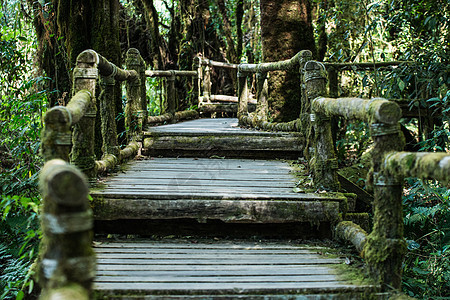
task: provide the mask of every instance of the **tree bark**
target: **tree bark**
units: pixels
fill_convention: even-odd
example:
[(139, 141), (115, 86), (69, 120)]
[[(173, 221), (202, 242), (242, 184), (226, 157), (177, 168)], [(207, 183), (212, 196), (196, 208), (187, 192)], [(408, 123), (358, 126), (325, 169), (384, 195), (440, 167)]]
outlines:
[[(263, 50), (263, 61), (268, 62), (283, 60), (291, 58), (300, 50), (310, 50), (315, 54), (315, 47), (311, 17), (311, 6), (309, 0), (261, 0), (260, 4), (261, 10), (261, 34)], [(286, 121), (295, 119), (299, 116), (301, 103), (301, 90), (300, 79), (298, 71), (288, 72), (283, 71), (281, 72), (271, 72), (269, 76), (269, 108), (276, 121)]]

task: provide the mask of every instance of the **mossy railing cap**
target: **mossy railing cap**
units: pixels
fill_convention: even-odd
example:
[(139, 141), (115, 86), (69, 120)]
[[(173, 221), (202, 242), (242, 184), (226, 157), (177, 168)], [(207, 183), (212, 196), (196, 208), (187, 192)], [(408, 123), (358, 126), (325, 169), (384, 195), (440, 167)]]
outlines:
[(327, 116), (341, 116), (348, 119), (357, 119), (371, 123), (373, 122), (377, 123), (378, 122), (393, 125), (397, 124), (401, 117), (401, 110), (397, 103), (381, 98), (376, 98), (368, 100), (357, 98), (336, 98), (338, 99), (321, 97), (313, 100), (312, 103), (312, 108), (313, 112), (323, 114)]
[(411, 152), (394, 152), (386, 155), (383, 167), (386, 171), (394, 176), (399, 175), (405, 177), (415, 177), (423, 179), (433, 179), (441, 181), (446, 185), (450, 182), (450, 153), (421, 152), (417, 153)]
[(114, 64), (110, 62), (104, 57), (92, 49), (88, 49), (79, 54), (77, 58), (77, 63), (95, 63), (98, 69), (101, 76), (107, 77), (112, 76), (116, 80), (120, 81), (133, 80), (137, 79), (139, 75), (133, 70), (125, 70), (118, 67)]
[(222, 62), (215, 61), (197, 56), (198, 58), (199, 64), (202, 65), (218, 67), (230, 69), (237, 69), (239, 65), (237, 64)]
[(150, 77), (162, 77), (181, 76), (186, 76), (197, 77), (198, 75), (197, 71), (177, 70), (146, 70), (145, 72), (145, 76)]
[(301, 65), (305, 63), (312, 58), (312, 52), (308, 50), (303, 50), (298, 52), (295, 56), (289, 59), (283, 61), (271, 62), (255, 64), (239, 64), (238, 68), (238, 72), (245, 73), (257, 73), (261, 72), (263, 73), (271, 71), (276, 71), (289, 70)]

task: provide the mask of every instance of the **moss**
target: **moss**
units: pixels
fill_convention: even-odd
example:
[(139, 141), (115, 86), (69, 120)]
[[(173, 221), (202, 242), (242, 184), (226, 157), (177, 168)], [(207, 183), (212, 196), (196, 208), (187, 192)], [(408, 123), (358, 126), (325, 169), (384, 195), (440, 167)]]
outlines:
[(450, 180), (450, 156), (446, 153), (426, 153), (396, 152), (388, 155), (383, 166), (390, 174), (399, 176), (410, 177), (416, 177), (424, 179), (435, 179), (443, 181), (445, 183)]

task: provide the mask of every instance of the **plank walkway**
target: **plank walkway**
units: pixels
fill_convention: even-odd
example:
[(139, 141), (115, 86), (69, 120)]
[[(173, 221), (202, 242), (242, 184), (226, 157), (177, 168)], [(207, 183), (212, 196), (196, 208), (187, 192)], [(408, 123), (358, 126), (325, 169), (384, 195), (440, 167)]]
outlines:
[(338, 275), (340, 266), (345, 263), (343, 258), (330, 258), (323, 254), (327, 248), (308, 246), (297, 246), (287, 243), (261, 243), (235, 242), (193, 243), (189, 241), (167, 242), (161, 241), (127, 242), (98, 243), (95, 249), (98, 261), (97, 272), (94, 287), (96, 291), (109, 296), (125, 294), (130, 295), (158, 295), (165, 299), (169, 295), (187, 297), (196, 295), (202, 299), (208, 299), (214, 295), (278, 295), (299, 294), (312, 296), (303, 299), (318, 299), (315, 294), (345, 294), (352, 295), (377, 290), (374, 286), (366, 284), (357, 284)]
[(106, 179), (102, 187), (91, 191), (94, 201), (94, 212), (97, 220), (130, 219), (178, 219), (182, 218), (203, 219), (215, 219), (227, 222), (250, 222), (259, 223), (268, 222), (281, 223), (297, 221), (320, 222), (337, 220), (340, 202), (346, 201), (344, 196), (333, 194), (297, 193), (293, 191), (297, 181), (292, 167), (285, 161), (269, 161), (242, 159), (172, 158), (155, 158), (151, 159), (131, 162), (124, 173), (117, 174)]
[[(301, 137), (295, 134), (263, 132), (238, 128), (236, 119), (205, 119), (149, 128), (145, 134), (144, 143), (146, 158), (130, 162), (123, 170), (105, 179), (91, 191), (96, 230), (107, 233), (180, 235), (187, 231), (190, 235), (198, 233), (233, 235), (272, 232), (278, 237), (287, 231), (299, 238), (329, 236), (342, 208), (351, 208), (346, 197), (338, 193), (299, 193), (294, 190), (298, 181), (295, 170), (288, 161), (272, 158), (298, 157), (302, 150)], [(97, 242), (95, 248), (99, 260), (95, 288), (99, 296), (109, 299), (364, 299), (368, 294), (372, 295), (378, 288), (371, 285), (359, 285), (338, 275), (336, 269), (344, 263), (342, 258), (331, 258), (320, 254), (327, 249), (307, 246), (297, 246), (287, 243), (262, 243), (236, 242), (193, 243), (188, 240), (180, 241), (139, 241)], [(260, 154), (273, 159), (259, 160), (254, 158)]]
[(266, 158), (291, 158), (296, 159), (302, 155), (304, 145), (303, 138), (299, 133), (257, 131), (258, 130), (239, 128), (237, 118), (221, 118), (217, 119), (200, 119), (155, 127), (148, 127), (144, 132), (144, 153), (149, 155), (156, 156), (161, 155), (178, 157), (176, 156), (208, 157), (212, 155), (217, 155), (229, 157)]

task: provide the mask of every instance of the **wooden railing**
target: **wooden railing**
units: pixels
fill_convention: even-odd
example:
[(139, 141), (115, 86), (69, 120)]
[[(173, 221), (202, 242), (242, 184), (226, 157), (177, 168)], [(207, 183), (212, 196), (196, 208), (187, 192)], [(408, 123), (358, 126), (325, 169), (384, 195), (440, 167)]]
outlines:
[(177, 111), (178, 107), (179, 107), (178, 102), (179, 102), (176, 95), (175, 80), (177, 76), (192, 77), (197, 78), (198, 76), (197, 71), (169, 70), (149, 70), (145, 72), (145, 77), (154, 77), (167, 78), (167, 96), (166, 94), (167, 102), (167, 109), (165, 113), (158, 116), (152, 116), (148, 117), (147, 122), (149, 124), (171, 122), (186, 119), (198, 118), (198, 112), (194, 110)]
[[(387, 287), (399, 289), (401, 282), (401, 266), (406, 247), (403, 235), (403, 226), (401, 197), (403, 177), (410, 176), (440, 180), (447, 184), (450, 180), (450, 155), (445, 153), (421, 153), (401, 152), (403, 146), (399, 123), (401, 116), (401, 109), (396, 103), (385, 99), (327, 98), (327, 71), (323, 63), (311, 61), (311, 51), (302, 51), (289, 60), (272, 63), (234, 65), (199, 59), (199, 66), (196, 71), (145, 71), (145, 64), (136, 49), (130, 49), (127, 54), (127, 70), (119, 68), (91, 49), (79, 54), (73, 74), (73, 96), (67, 105), (51, 108), (45, 116), (45, 126), (42, 137), (42, 154), (46, 163), (41, 175), (41, 186), (44, 198), (42, 225), (44, 230), (43, 249), (39, 271), (43, 288), (52, 287), (45, 295), (64, 293), (67, 286), (75, 286), (74, 293), (81, 293), (71, 298), (85, 298), (93, 276), (91, 272), (94, 262), (90, 246), (92, 223), (87, 202), (87, 184), (83, 174), (65, 163), (70, 161), (90, 178), (95, 178), (97, 172), (108, 170), (121, 161), (136, 154), (139, 148), (138, 141), (144, 125), (155, 120), (170, 121), (177, 118), (174, 80), (176, 76), (198, 76), (199, 103), (205, 103), (217, 96), (211, 95), (208, 75), (204, 75), (203, 66), (225, 67), (236, 71), (238, 83), (238, 116), (240, 124), (252, 126), (263, 129), (300, 132), (307, 137), (306, 155), (309, 160), (315, 187), (331, 191), (338, 191), (337, 166), (330, 118), (339, 117), (351, 120), (360, 120), (369, 124), (373, 141), (371, 178), (368, 182), (374, 189), (374, 226), (370, 235), (349, 220), (336, 225), (336, 236), (352, 242), (364, 257), (373, 276)], [(276, 70), (285, 70), (298, 68), (301, 76), (302, 93), (301, 112), (298, 119), (285, 123), (268, 122), (268, 104), (267, 73)], [(168, 115), (155, 117), (148, 117), (144, 79), (155, 76), (169, 77)], [(116, 81), (127, 81), (126, 125), (129, 144), (124, 150), (118, 147), (115, 113), (110, 100)], [(95, 160), (94, 139), (96, 108), (96, 85), (100, 74), (103, 87), (100, 106), (101, 125), (103, 141), (103, 158), (99, 162)], [(255, 74), (257, 79), (256, 89), (257, 108), (255, 113), (248, 113), (248, 77)], [(71, 242), (66, 238), (66, 234), (79, 236)], [(74, 274), (80, 274), (81, 270), (87, 271), (77, 279)], [(190, 113), (178, 113), (179, 119), (184, 114), (189, 117)], [(202, 96), (199, 87), (203, 87)]]
[[(337, 236), (350, 241), (361, 251), (361, 255), (365, 260), (373, 277), (387, 288), (400, 289), (403, 257), (406, 252), (406, 245), (403, 235), (403, 212), (402, 205), (403, 177), (413, 177), (440, 180), (446, 185), (450, 180), (450, 154), (444, 153), (425, 153), (403, 152), (404, 142), (399, 123), (402, 113), (397, 103), (379, 98), (371, 99), (345, 98), (327, 98), (314, 96), (328, 94), (325, 88), (326, 77), (321, 78), (316, 76), (311, 86), (306, 85), (308, 95), (313, 95), (311, 102), (311, 108), (312, 132), (314, 149), (311, 154), (313, 158), (313, 164), (309, 167), (313, 170), (315, 186), (330, 190), (337, 190), (339, 186), (336, 173), (337, 166), (331, 129), (330, 117), (340, 117), (350, 120), (360, 120), (369, 124), (373, 145), (371, 150), (372, 164), (368, 184), (373, 185), (374, 195), (374, 213), (373, 228), (369, 236), (358, 226), (347, 221), (339, 223), (336, 229)], [(305, 78), (308, 78), (307, 70), (310, 64), (312, 69), (326, 68), (320, 63), (312, 61), (305, 64)], [(308, 88), (313, 89), (313, 93)]]
[[(120, 162), (136, 154), (139, 148), (137, 138), (141, 131), (145, 118), (146, 107), (145, 96), (145, 85), (141, 84), (145, 67), (137, 49), (130, 49), (127, 54), (128, 70), (121, 69), (110, 62), (93, 50), (86, 50), (77, 57), (77, 64), (73, 72), (73, 96), (66, 106), (57, 106), (49, 109), (44, 117), (44, 129), (42, 135), (41, 153), (45, 162), (54, 159), (61, 159), (72, 163), (85, 173), (89, 178), (95, 178), (98, 173), (112, 168)], [(128, 129), (127, 135), (129, 143), (123, 150), (119, 148), (117, 136), (116, 115), (113, 101), (112, 101), (117, 81), (126, 81), (127, 100), (125, 122)], [(103, 155), (101, 160), (96, 160), (95, 151), (95, 126), (101, 126), (101, 130), (103, 142)], [(96, 124), (97, 104), (96, 86), (99, 76), (103, 91), (100, 97), (100, 110), (101, 124)]]

